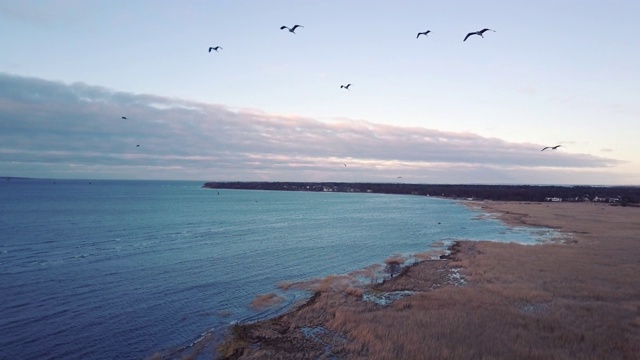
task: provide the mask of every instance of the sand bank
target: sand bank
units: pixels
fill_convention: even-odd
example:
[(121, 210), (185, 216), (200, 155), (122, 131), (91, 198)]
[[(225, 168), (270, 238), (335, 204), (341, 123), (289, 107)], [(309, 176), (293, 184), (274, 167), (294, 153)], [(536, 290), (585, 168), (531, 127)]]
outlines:
[(425, 261), (407, 268), (401, 275), (383, 283), (363, 288), (330, 285), (319, 288), (308, 302), (295, 310), (276, 318), (258, 323), (233, 327), (230, 339), (219, 347), (221, 356), (231, 359), (313, 359), (324, 358), (357, 359), (478, 359), (486, 358), (578, 359), (638, 359), (640, 355), (640, 209), (587, 203), (508, 203), (487, 201), (467, 203), (493, 213), (508, 224), (552, 227), (566, 235), (564, 242), (531, 246), (486, 242), (457, 242), (445, 260)]

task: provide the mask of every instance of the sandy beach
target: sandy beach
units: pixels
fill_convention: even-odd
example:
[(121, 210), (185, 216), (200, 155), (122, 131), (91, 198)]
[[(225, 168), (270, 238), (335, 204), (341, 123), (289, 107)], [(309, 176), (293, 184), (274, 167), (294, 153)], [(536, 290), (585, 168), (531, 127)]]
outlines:
[(536, 245), (459, 241), (452, 246), (451, 254), (440, 260), (427, 260), (406, 268), (401, 274), (380, 284), (363, 287), (353, 283), (349, 276), (329, 277), (310, 286), (315, 296), (298, 308), (277, 318), (253, 324), (235, 326), (229, 339), (218, 348), (220, 355), (227, 359), (503, 359), (640, 359), (640, 208), (614, 206), (598, 203), (527, 203), (480, 201), (464, 203), (494, 214), (508, 224), (551, 227), (563, 233), (562, 241)]

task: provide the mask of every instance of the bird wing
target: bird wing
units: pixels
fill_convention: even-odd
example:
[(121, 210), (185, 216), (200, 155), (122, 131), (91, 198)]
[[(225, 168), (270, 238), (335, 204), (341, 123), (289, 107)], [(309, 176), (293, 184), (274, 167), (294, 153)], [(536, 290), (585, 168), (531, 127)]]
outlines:
[(543, 151), (550, 148), (551, 147), (545, 147), (540, 151)]
[(468, 37), (470, 37), (472, 35), (477, 34), (474, 32), (470, 32), (472, 33), (468, 33), (465, 37), (463, 41), (466, 41)]
[(294, 25), (292, 29), (293, 30), (294, 30), (299, 27), (305, 27), (301, 25)]
[(281, 26), (280, 29), (283, 30), (281, 29), (286, 29), (289, 27), (285, 26)]
[(210, 53), (213, 49), (213, 47), (209, 47), (208, 53), (209, 51)]

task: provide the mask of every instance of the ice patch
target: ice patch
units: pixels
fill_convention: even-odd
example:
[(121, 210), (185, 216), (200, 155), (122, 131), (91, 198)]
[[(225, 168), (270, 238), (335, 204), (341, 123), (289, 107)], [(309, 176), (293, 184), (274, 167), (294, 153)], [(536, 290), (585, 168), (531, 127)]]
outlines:
[(461, 268), (450, 268), (449, 279), (449, 281), (452, 285), (457, 286), (465, 286), (467, 283), (467, 281), (460, 273)]
[(547, 303), (526, 303), (521, 306), (520, 305), (520, 310), (525, 313), (532, 314), (544, 313), (548, 311), (549, 309), (549, 304)]
[(386, 306), (391, 304), (396, 301), (405, 297), (413, 295), (416, 292), (412, 291), (403, 291), (383, 292), (379, 292), (367, 291), (362, 296), (362, 300), (365, 301), (373, 302), (379, 305)]
[(332, 353), (333, 349), (336, 344), (344, 345), (347, 341), (346, 337), (335, 332), (329, 330), (321, 326), (317, 327), (304, 327), (300, 329), (306, 338), (322, 345), (324, 352), (320, 358), (337, 359), (337, 357)]

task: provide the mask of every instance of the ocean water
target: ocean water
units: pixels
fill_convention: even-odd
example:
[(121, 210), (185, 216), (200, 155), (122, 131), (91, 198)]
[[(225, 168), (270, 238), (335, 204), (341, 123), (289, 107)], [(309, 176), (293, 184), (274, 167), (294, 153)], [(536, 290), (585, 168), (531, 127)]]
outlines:
[[(43, 180), (11, 179), (0, 184), (0, 359), (142, 359), (162, 350), (187, 346), (207, 332), (222, 334), (230, 323), (267, 318), (285, 310), (291, 303), (308, 294), (278, 290), (277, 284), (283, 281), (297, 281), (350, 272), (382, 261), (395, 254), (408, 255), (429, 250), (431, 244), (464, 239), (510, 241), (532, 244), (556, 235), (551, 229), (510, 228), (489, 217), (485, 217), (453, 201), (426, 197), (353, 193), (330, 193), (216, 190), (201, 188), (202, 182), (151, 181)], [(287, 300), (275, 308), (254, 311), (249, 305), (257, 294), (277, 292)]]

